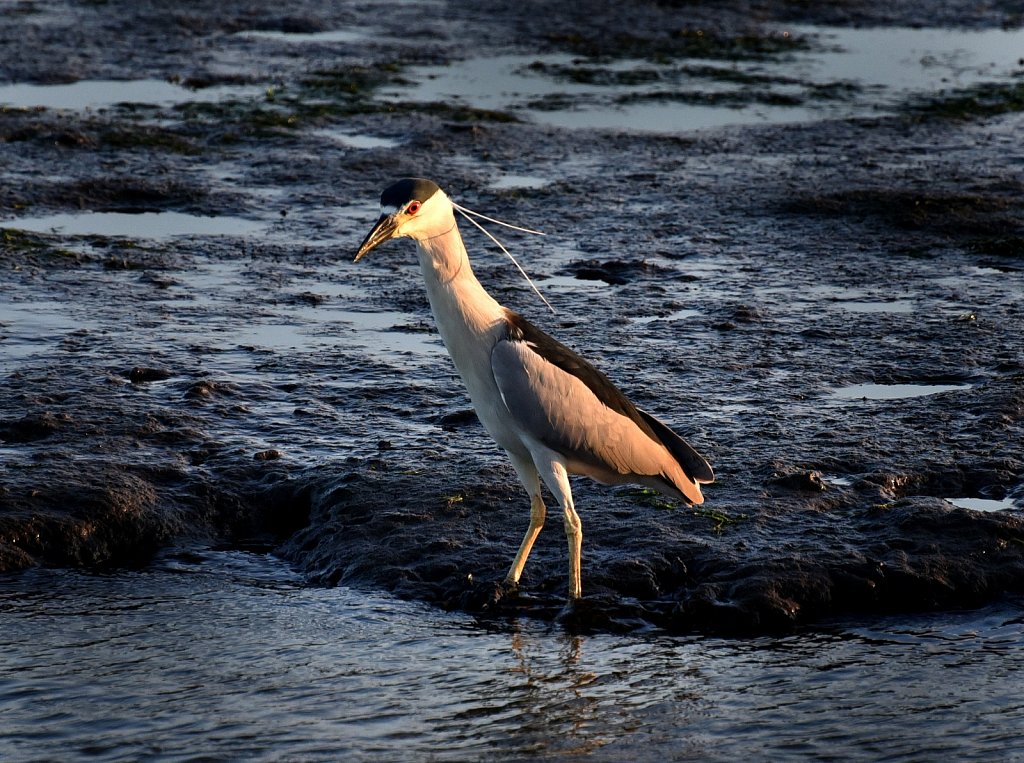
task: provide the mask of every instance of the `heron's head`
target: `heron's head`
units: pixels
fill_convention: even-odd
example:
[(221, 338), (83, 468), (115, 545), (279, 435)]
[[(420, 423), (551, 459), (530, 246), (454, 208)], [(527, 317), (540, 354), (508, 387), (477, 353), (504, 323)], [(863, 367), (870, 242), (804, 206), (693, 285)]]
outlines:
[(381, 215), (360, 246), (353, 261), (357, 261), (369, 252), (390, 239), (404, 237), (422, 240), (447, 232), (454, 224), (453, 204), (434, 181), (420, 178), (405, 178), (392, 184), (383, 191), (380, 201)]

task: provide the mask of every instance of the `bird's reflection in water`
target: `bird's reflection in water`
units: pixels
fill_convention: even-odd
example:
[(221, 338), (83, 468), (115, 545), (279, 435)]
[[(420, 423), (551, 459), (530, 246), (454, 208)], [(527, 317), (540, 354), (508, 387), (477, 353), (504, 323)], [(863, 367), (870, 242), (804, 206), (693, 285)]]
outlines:
[(519, 685), (519, 700), (523, 715), (524, 729), (536, 730), (535, 751), (543, 750), (571, 754), (585, 753), (604, 746), (610, 739), (603, 733), (599, 721), (602, 710), (600, 698), (586, 689), (598, 681), (598, 674), (587, 669), (582, 659), (584, 636), (565, 634), (559, 640), (560, 648), (554, 660), (539, 653), (540, 644), (521, 632), (517, 631), (511, 634), (510, 645), (518, 665), (509, 672), (522, 674), (523, 680)]
[(698, 753), (699, 741), (679, 739), (679, 725), (688, 726), (701, 711), (704, 678), (678, 654), (678, 645), (600, 636), (559, 635), (515, 627), (508, 634), (511, 660), (490, 685), (496, 693), (481, 697), (455, 721), (461, 725), (466, 740), (479, 734), (481, 724), (508, 728), (504, 752), (523, 756), (540, 757), (592, 754), (612, 744), (601, 759), (626, 740), (635, 757), (636, 744), (647, 739), (659, 750), (672, 734), (677, 749)]

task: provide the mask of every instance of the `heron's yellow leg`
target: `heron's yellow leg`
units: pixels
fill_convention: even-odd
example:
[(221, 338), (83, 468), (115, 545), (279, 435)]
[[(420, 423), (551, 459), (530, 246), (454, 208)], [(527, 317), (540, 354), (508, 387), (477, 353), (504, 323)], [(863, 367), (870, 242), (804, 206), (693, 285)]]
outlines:
[(580, 518), (574, 508), (570, 497), (564, 505), (564, 525), (568, 545), (569, 567), (569, 599), (577, 599), (582, 597), (581, 574), (581, 561), (582, 531)]
[(536, 456), (534, 460), (538, 464), (540, 476), (562, 508), (564, 527), (568, 545), (569, 567), (569, 580), (568, 591), (570, 599), (577, 599), (582, 597), (581, 569), (582, 526), (580, 518), (574, 508), (568, 473), (564, 464), (557, 455), (549, 451), (546, 459)]
[(542, 498), (539, 494), (534, 494), (531, 498), (530, 524), (506, 578), (506, 582), (516, 584), (519, 580), (532, 547), (544, 524), (546, 515), (546, 508)]

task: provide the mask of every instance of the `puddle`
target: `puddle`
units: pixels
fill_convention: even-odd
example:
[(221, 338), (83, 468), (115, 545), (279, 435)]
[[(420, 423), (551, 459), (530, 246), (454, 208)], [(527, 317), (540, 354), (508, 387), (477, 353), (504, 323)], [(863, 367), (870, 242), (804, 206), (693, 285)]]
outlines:
[(565, 128), (594, 128), (668, 133), (743, 124), (796, 122), (877, 114), (904, 104), (909, 95), (970, 86), (1019, 74), (1024, 30), (864, 29), (798, 26), (786, 30), (810, 38), (813, 48), (770, 60), (728, 62), (692, 59), (657, 62), (636, 59), (602, 63), (565, 54), (539, 56), (507, 55), (471, 59), (446, 66), (427, 66), (410, 69), (406, 74), (414, 83), (383, 92), (385, 100), (454, 103), (473, 108), (512, 112), (535, 122)]
[(371, 348), (379, 356), (392, 355), (407, 356), (412, 354), (432, 358), (444, 349), (437, 333), (416, 330), (413, 316), (398, 311), (366, 312), (321, 306), (293, 311), (294, 321), (275, 323), (255, 323), (232, 332), (221, 345), (226, 349), (249, 346), (261, 349), (276, 350), (329, 351), (341, 343)]
[(911, 313), (914, 309), (914, 303), (908, 300), (898, 300), (887, 302), (846, 301), (837, 303), (838, 307), (849, 312), (866, 313)]
[(832, 485), (842, 487), (847, 487), (852, 485), (853, 481), (851, 478), (843, 476), (827, 474), (822, 474), (820, 479)]
[(174, 212), (149, 212), (141, 213), (91, 212), (82, 214), (57, 214), (41, 217), (16, 219), (0, 222), (0, 227), (10, 228), (39, 233), (53, 233), (67, 235), (93, 235), (151, 239), (156, 239), (177, 236), (237, 236), (252, 235), (264, 232), (268, 226), (262, 223), (244, 218), (224, 216), (210, 217)]
[(431, 324), (430, 331), (421, 331), (415, 328), (415, 318), (410, 314), (394, 311), (367, 312), (347, 310), (327, 310), (319, 309), (318, 315), (325, 325), (331, 323), (340, 322), (348, 326), (352, 337), (356, 341), (372, 347), (375, 351), (402, 354), (421, 354), (431, 358), (445, 351), (443, 343)]
[(664, 316), (644, 316), (631, 319), (636, 324), (648, 324), (656, 322), (671, 322), (695, 317), (700, 315), (700, 311), (689, 309), (682, 309)]
[(1000, 500), (977, 498), (945, 498), (946, 501), (960, 508), (986, 512), (992, 512), (1017, 509), (1021, 509), (1011, 498), (1007, 498)]
[(783, 286), (763, 287), (754, 287), (757, 295), (777, 299), (784, 299), (794, 306), (820, 311), (823, 299), (840, 310), (857, 313), (913, 313), (917, 303), (911, 299), (901, 299), (880, 290), (868, 290), (857, 288), (843, 287), (830, 284), (817, 284), (795, 294), (791, 288)]
[(137, 80), (83, 80), (75, 83), (51, 85), (15, 84), (0, 86), (0, 104), (18, 108), (38, 108), (79, 110), (104, 108), (124, 103), (148, 104), (164, 106), (190, 102), (218, 102), (228, 98), (253, 97), (262, 94), (262, 87), (219, 86), (194, 90), (162, 80), (152, 79)]
[(348, 29), (309, 33), (299, 33), (264, 30), (249, 30), (238, 32), (234, 36), (242, 38), (251, 38), (299, 44), (336, 43), (361, 43), (378, 36), (374, 29), (353, 27)]
[(818, 83), (833, 81), (853, 81), (873, 90), (885, 92), (923, 92), (971, 86), (980, 82), (1006, 76), (1020, 69), (1020, 61), (1024, 45), (1024, 30), (976, 30), (921, 28), (877, 28), (847, 29), (798, 25), (790, 29), (797, 34), (813, 36), (828, 49), (824, 52), (797, 56), (792, 69), (799, 77)]
[[(452, 102), (471, 108), (516, 112), (535, 122), (562, 128), (587, 128), (666, 132), (717, 127), (721, 125), (808, 120), (814, 115), (808, 110), (761, 105), (747, 109), (730, 106), (713, 106), (663, 102), (622, 105), (617, 99), (638, 97), (638, 92), (654, 99), (666, 97), (661, 91), (643, 88), (569, 83), (543, 73), (574, 66), (574, 56), (557, 54), (544, 56), (505, 55), (465, 61), (446, 66), (418, 67), (407, 74), (419, 83), (382, 92), (385, 101)], [(730, 91), (729, 85), (699, 79), (689, 84), (691, 88), (711, 89), (718, 93)], [(631, 61), (616, 66), (650, 67), (649, 62)]]
[(402, 145), (403, 141), (396, 139), (368, 135), (347, 133), (329, 129), (315, 131), (311, 134), (332, 140), (349, 148), (360, 149), (395, 148)]
[(544, 187), (552, 183), (549, 179), (538, 176), (528, 175), (507, 174), (489, 183), (489, 187), (496, 190), (523, 189), (535, 189)]
[(959, 390), (970, 389), (972, 385), (968, 384), (961, 385), (939, 384), (856, 384), (834, 390), (832, 394), (832, 399), (843, 400), (888, 400), (903, 399), (924, 396)]

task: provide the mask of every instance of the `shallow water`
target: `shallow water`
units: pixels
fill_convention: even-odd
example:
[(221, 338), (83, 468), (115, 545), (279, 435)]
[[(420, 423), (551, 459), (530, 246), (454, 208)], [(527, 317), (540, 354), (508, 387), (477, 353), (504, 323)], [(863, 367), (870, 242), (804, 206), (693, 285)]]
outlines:
[(76, 110), (105, 108), (124, 103), (160, 105), (164, 106), (190, 102), (217, 102), (233, 97), (251, 97), (262, 93), (260, 88), (251, 87), (221, 86), (199, 89), (191, 89), (167, 81), (155, 79), (140, 79), (136, 80), (86, 80), (65, 84), (41, 85), (22, 83), (0, 85), (0, 104), (18, 108), (43, 108)]
[(390, 89), (386, 99), (456, 103), (476, 108), (514, 111), (535, 122), (566, 128), (592, 128), (664, 133), (766, 123), (780, 124), (887, 113), (911, 96), (971, 86), (984, 82), (1005, 80), (1021, 72), (1024, 30), (980, 30), (893, 28), (851, 28), (799, 25), (778, 30), (779, 34), (794, 34), (811, 42), (808, 49), (762, 60), (724, 62), (698, 58), (667, 62), (626, 59), (612, 62), (600, 62), (568, 54), (504, 55), (468, 59), (451, 65), (418, 67), (407, 74), (414, 84)]
[(733, 641), (698, 637), (574, 635), (531, 621), (483, 625), (465, 615), (444, 613), (425, 606), (348, 590), (305, 587), (282, 563), (268, 556), (239, 552), (204, 552), (167, 556), (147, 570), (106, 574), (40, 570), (0, 580), (0, 758), (130, 760), (148, 757), (269, 760), (466, 759), (551, 759), (572, 755), (601, 760), (734, 760), (742, 754), (764, 759), (917, 760), (927, 759), (996, 760), (1016, 749), (1024, 724), (1019, 653), (1024, 646), (1024, 621), (1012, 607), (838, 625), (797, 636)]

